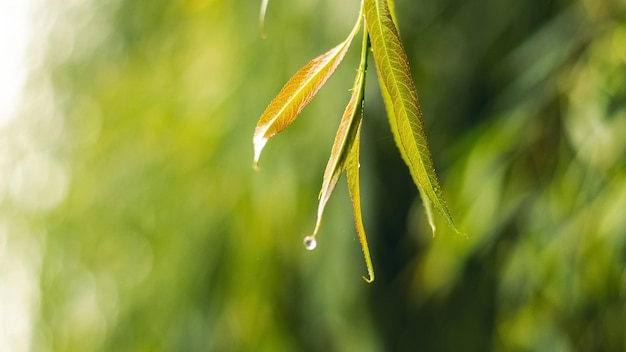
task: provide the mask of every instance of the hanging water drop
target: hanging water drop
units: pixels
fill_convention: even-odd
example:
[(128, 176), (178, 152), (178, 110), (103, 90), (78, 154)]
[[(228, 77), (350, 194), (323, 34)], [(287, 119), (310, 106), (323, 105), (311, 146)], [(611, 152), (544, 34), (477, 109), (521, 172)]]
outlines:
[(315, 249), (317, 244), (316, 240), (314, 236), (306, 236), (304, 239), (304, 245), (307, 250), (311, 250)]

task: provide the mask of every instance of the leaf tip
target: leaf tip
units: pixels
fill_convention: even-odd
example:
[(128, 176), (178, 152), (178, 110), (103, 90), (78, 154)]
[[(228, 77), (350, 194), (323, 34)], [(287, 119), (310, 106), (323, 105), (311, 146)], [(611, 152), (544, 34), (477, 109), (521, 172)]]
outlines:
[(257, 138), (256, 135), (253, 141), (254, 149), (253, 168), (258, 171), (258, 164), (260, 157), (262, 151), (268, 139), (266, 138)]
[(365, 282), (369, 284), (371, 284), (374, 280), (375, 279), (373, 273), (369, 273), (369, 277), (363, 276), (362, 277)]
[(427, 215), (430, 228), (431, 226), (432, 234), (433, 239), (436, 235), (436, 225), (435, 225), (433, 216), (432, 212), (428, 212), (427, 210)]

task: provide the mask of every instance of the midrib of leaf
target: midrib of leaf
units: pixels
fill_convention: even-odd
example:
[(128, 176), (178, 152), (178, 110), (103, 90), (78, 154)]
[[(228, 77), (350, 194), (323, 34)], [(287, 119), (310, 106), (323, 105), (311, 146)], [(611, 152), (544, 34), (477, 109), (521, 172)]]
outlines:
[(442, 215), (453, 230), (460, 233), (454, 222), (443, 197), (436, 176), (430, 154), (418, 103), (417, 94), (410, 72), (408, 61), (388, 6), (388, 0), (365, 0), (365, 11), (366, 21), (371, 37), (373, 51), (383, 95), (387, 108), (392, 131), (403, 158), (409, 167), (411, 174), (423, 197), (427, 198), (424, 202), (434, 234), (434, 224), (429, 207), (431, 203)]
[(284, 86), (273, 101), (269, 104), (259, 120), (255, 129), (253, 140), (254, 148), (254, 165), (256, 166), (265, 145), (270, 138), (283, 130), (291, 124), (329, 78), (342, 60), (354, 37), (358, 33), (363, 15), (361, 9), (357, 22), (348, 37), (341, 43), (326, 53), (315, 58), (293, 75)]

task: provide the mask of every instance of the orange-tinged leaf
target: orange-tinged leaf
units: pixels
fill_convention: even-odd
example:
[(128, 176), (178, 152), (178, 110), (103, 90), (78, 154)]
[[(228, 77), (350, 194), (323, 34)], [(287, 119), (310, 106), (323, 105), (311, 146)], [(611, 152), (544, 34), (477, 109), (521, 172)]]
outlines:
[(326, 53), (315, 58), (293, 75), (266, 109), (257, 124), (253, 137), (254, 151), (254, 165), (256, 166), (265, 145), (270, 138), (283, 130), (291, 124), (329, 78), (342, 60), (354, 37), (360, 28), (362, 13), (360, 13), (358, 22), (345, 41), (335, 47)]
[(389, 8), (389, 0), (365, 0), (364, 4), (367, 27), (370, 36), (381, 88), (394, 138), (402, 156), (422, 196), (433, 234), (435, 230), (431, 207), (436, 208), (455, 232), (460, 233), (446, 204), (436, 176), (429, 149), (415, 87), (411, 75), (408, 60)]

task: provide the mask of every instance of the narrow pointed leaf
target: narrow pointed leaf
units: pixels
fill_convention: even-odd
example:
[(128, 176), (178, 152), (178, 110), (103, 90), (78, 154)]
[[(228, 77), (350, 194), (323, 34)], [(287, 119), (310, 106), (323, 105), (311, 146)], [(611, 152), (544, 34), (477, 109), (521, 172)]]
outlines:
[(411, 75), (408, 60), (389, 9), (389, 0), (365, 0), (365, 14), (368, 31), (371, 37), (372, 47), (380, 84), (394, 138), (402, 156), (423, 198), (430, 224), (434, 231), (431, 206), (438, 210), (448, 224), (455, 232), (460, 233), (444, 200), (434, 169), (425, 133), (421, 112), (419, 107), (417, 93)]
[(362, 249), (368, 273), (368, 277), (363, 277), (366, 282), (370, 283), (374, 281), (375, 277), (367, 240), (365, 230), (363, 224), (361, 211), (360, 198), (359, 169), (360, 128), (361, 126), (361, 121), (359, 121), (356, 137), (355, 139), (348, 157), (346, 169), (349, 192), (352, 201), (354, 213), (354, 218), (358, 236)]
[(303, 109), (312, 99), (332, 74), (342, 60), (353, 39), (360, 27), (362, 14), (360, 13), (356, 25), (346, 40), (329, 51), (315, 58), (293, 75), (266, 109), (258, 122), (253, 136), (254, 152), (254, 166), (258, 163), (262, 150), (269, 139), (289, 126), (296, 118)]
[(352, 91), (351, 97), (345, 109), (337, 131), (328, 162), (324, 174), (322, 187), (319, 196), (319, 202), (317, 220), (313, 235), (316, 235), (320, 227), (325, 206), (333, 191), (345, 167), (347, 157), (353, 146), (357, 132), (358, 127), (362, 118), (362, 104), (364, 96), (366, 61), (364, 62), (362, 57), (362, 62), (356, 76)]
[(365, 80), (365, 76), (367, 69), (367, 61), (370, 49), (370, 39), (366, 28), (364, 31), (360, 65), (357, 83), (361, 76), (361, 95), (358, 110), (358, 123), (356, 127), (356, 134), (347, 158), (346, 167), (347, 181), (350, 195), (353, 206), (355, 224), (359, 240), (363, 253), (368, 273), (368, 277), (363, 276), (364, 280), (369, 283), (373, 282), (375, 277), (365, 230), (363, 224), (361, 211), (360, 198), (359, 170), (360, 166), (359, 158), (360, 144), (360, 136), (363, 114)]
[(362, 277), (370, 284), (374, 279), (373, 267), (362, 221), (360, 205), (360, 198), (358, 169), (360, 128), (363, 116), (363, 106), (365, 83), (365, 75), (367, 67), (367, 57), (369, 50), (369, 39), (366, 31), (364, 36), (360, 66), (352, 90), (352, 95), (342, 117), (333, 145), (330, 157), (325, 170), (322, 188), (320, 192), (317, 219), (314, 231), (312, 236), (316, 236), (321, 224), (325, 206), (337, 183), (344, 169), (347, 169), (348, 184), (353, 205), (355, 222), (359, 239), (361, 244), (368, 272), (368, 277)]

